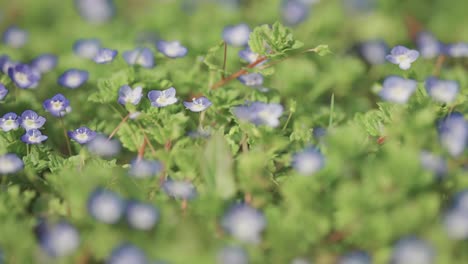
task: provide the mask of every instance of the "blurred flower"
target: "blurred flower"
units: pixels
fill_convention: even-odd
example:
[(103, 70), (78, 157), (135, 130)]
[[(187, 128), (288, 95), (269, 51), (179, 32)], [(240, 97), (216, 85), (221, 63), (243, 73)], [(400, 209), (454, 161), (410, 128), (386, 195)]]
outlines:
[(124, 212), (125, 207), (125, 203), (119, 195), (109, 190), (101, 188), (96, 188), (90, 195), (88, 199), (87, 206), (88, 212), (92, 217), (101, 222), (108, 224), (113, 224), (119, 221)]
[(97, 54), (101, 47), (100, 41), (97, 39), (82, 39), (76, 41), (73, 46), (74, 53), (80, 57), (88, 59), (93, 59)]
[(115, 6), (113, 0), (75, 0), (75, 4), (78, 11), (81, 17), (82, 17), (89, 22), (94, 23), (102, 23), (106, 22), (111, 19), (115, 12)]
[(194, 98), (193, 97), (192, 102), (183, 102), (184, 106), (188, 109), (193, 112), (201, 112), (205, 110), (212, 105), (212, 102), (208, 99), (205, 97), (201, 97), (197, 98)]
[(292, 260), (290, 264), (310, 264), (312, 263), (307, 260), (303, 258), (296, 258)]
[(250, 73), (242, 75), (237, 79), (241, 82), (241, 83), (247, 86), (252, 87), (262, 87), (263, 83), (263, 79), (264, 80), (262, 75), (258, 73)]
[(113, 249), (110, 256), (106, 262), (106, 264), (148, 264), (149, 262), (144, 252), (139, 248), (129, 243), (125, 243)]
[(439, 177), (440, 177), (446, 174), (448, 168), (447, 161), (443, 158), (427, 151), (422, 151), (420, 155), (420, 161), (423, 168), (429, 171), (430, 171)]
[(225, 27), (223, 31), (223, 40), (228, 44), (234, 46), (242, 46), (247, 45), (249, 38), (250, 33), (250, 29), (248, 25), (246, 24), (237, 24), (239, 25), (227, 26)]
[(359, 43), (358, 50), (360, 55), (365, 61), (371, 65), (377, 65), (385, 63), (386, 59), (386, 55), (388, 54), (388, 47), (384, 41), (380, 40), (370, 40), (372, 41), (367, 41), (360, 44)]
[(140, 159), (134, 159), (131, 163), (129, 171), (129, 175), (136, 178), (149, 178), (155, 176), (160, 173), (162, 169), (162, 165), (160, 162), (152, 160)]
[(468, 57), (468, 43), (460, 42), (461, 43), (456, 43), (447, 45), (445, 49), (448, 56), (454, 57), (455, 58)]
[(422, 32), (417, 35), (416, 42), (421, 55), (424, 58), (431, 59), (436, 57), (440, 54), (442, 53), (442, 45), (431, 33), (427, 32)]
[(35, 88), (38, 84), (41, 78), (40, 73), (34, 70), (29, 66), (25, 64), (18, 64), (9, 68), (8, 69), (8, 74), (11, 79), (19, 88), (24, 89)]
[(468, 123), (462, 114), (457, 112), (453, 112), (438, 122), (438, 126), (439, 138), (443, 147), (447, 150), (450, 155), (455, 157), (461, 155), (464, 151), (468, 141)]
[(219, 251), (217, 257), (217, 264), (249, 264), (247, 252), (241, 247), (237, 246), (226, 246)]
[(419, 56), (419, 52), (416, 50), (411, 50), (403, 46), (396, 46), (391, 50), (390, 54), (385, 57), (388, 61), (394, 64), (398, 64), (401, 70), (408, 70), (413, 62), (416, 61)]
[(93, 140), (96, 136), (96, 132), (88, 128), (88, 127), (83, 126), (79, 128), (74, 130), (75, 131), (68, 131), (68, 136), (73, 140), (79, 143), (80, 144), (86, 144)]
[(468, 211), (458, 210), (450, 210), (445, 214), (443, 223), (446, 231), (449, 238), (456, 240), (464, 240), (468, 238)]
[(121, 149), (121, 145), (118, 141), (114, 139), (110, 140), (105, 136), (101, 134), (97, 134), (96, 137), (87, 144), (88, 150), (92, 153), (99, 156), (104, 157), (111, 157), (115, 156), (119, 153)]
[(129, 119), (133, 120), (138, 118), (141, 114), (142, 113), (138, 111), (134, 111), (136, 112), (129, 113)]
[[(249, 63), (249, 64), (254, 62), (261, 56), (258, 54), (253, 52), (250, 48), (251, 47), (246, 47), (245, 49), (241, 50), (238, 52), (238, 56), (243, 60)], [(263, 64), (265, 61), (261, 63), (256, 66)]]
[(132, 65), (139, 65), (145, 68), (152, 68), (155, 66), (153, 53), (150, 49), (146, 48), (137, 48), (137, 49), (125, 51), (122, 54), (122, 56), (127, 63), (127, 64)]
[(424, 241), (413, 237), (408, 237), (402, 239), (398, 241), (394, 247), (391, 259), (392, 259), (392, 264), (430, 264), (434, 263), (434, 252), (432, 247)]
[(106, 48), (102, 48), (100, 49), (99, 49), (95, 56), (94, 55), (93, 61), (99, 64), (106, 64), (112, 62), (117, 55), (119, 51)]
[(371, 264), (372, 262), (371, 258), (366, 252), (362, 251), (354, 251), (344, 255), (339, 259), (338, 264)]
[(7, 95), (9, 92), (8, 88), (7, 90), (6, 87), (2, 84), (0, 82), (0, 101), (4, 99)]
[(15, 154), (11, 153), (7, 153), (7, 154), (0, 155), (0, 175), (11, 174), (15, 173), (23, 169), (24, 165), (23, 161)]
[(425, 87), (428, 94), (436, 101), (442, 103), (451, 103), (455, 100), (459, 90), (459, 86), (458, 82), (449, 80), (441, 80), (435, 77), (428, 77), (425, 82)]
[(2, 117), (0, 119), (0, 128), (5, 132), (18, 129), (19, 125), (19, 121), (18, 117), (15, 113), (11, 112), (8, 113), (7, 113)]
[(453, 204), (453, 208), (451, 209), (456, 210), (463, 211), (467, 213), (468, 213), (468, 190), (465, 189), (465, 190), (458, 192), (455, 196), (455, 197)]
[(30, 110), (25, 110), (19, 118), (19, 122), (20, 124), (25, 130), (38, 129), (42, 127), (45, 124), (46, 120), (44, 117), (40, 116), (34, 111)]
[(272, 103), (253, 102), (250, 105), (234, 107), (232, 112), (241, 120), (248, 121), (256, 125), (264, 125), (272, 127), (277, 127), (280, 123), (279, 119), (283, 112), (283, 108), (280, 104)]
[(227, 232), (235, 238), (243, 242), (254, 243), (259, 243), (261, 239), (261, 232), (265, 229), (266, 225), (266, 220), (262, 212), (246, 204), (237, 204), (232, 207), (227, 211), (222, 220), (221, 224), (225, 231)]
[(119, 91), (119, 95), (118, 102), (123, 105), (128, 104), (126, 103), (130, 104), (137, 105), (140, 101), (143, 95), (142, 92), (142, 87), (138, 86), (133, 89), (130, 86), (126, 85), (121, 86), (121, 87)]
[(32, 60), (30, 64), (32, 68), (40, 72), (41, 74), (46, 73), (54, 69), (57, 65), (58, 61), (58, 57), (52, 54), (42, 54)]
[(157, 90), (153, 90), (148, 93), (148, 97), (151, 102), (151, 105), (155, 107), (165, 107), (169, 105), (171, 105), (177, 102), (179, 100), (174, 96), (176, 96), (176, 92), (175, 88), (171, 87), (169, 88), (161, 91)]
[(158, 41), (156, 45), (158, 50), (166, 56), (170, 58), (178, 58), (183, 57), (187, 54), (188, 50), (187, 48), (181, 45), (179, 41), (164, 41), (160, 40), (162, 41)]
[(312, 133), (314, 138), (316, 139), (320, 139), (324, 137), (325, 135), (326, 137), (327, 132), (326, 128), (320, 127), (314, 127)]
[(49, 255), (53, 257), (60, 257), (68, 255), (74, 252), (78, 247), (80, 243), (80, 239), (79, 234), (76, 228), (66, 221), (63, 220), (55, 224), (48, 224), (45, 222), (40, 223), (36, 230), (37, 230), (38, 238), (41, 249), (45, 251)]
[(301, 1), (299, 0), (283, 0), (283, 2), (281, 6), (281, 10), (282, 18), (285, 24), (288, 25), (293, 26), (299, 24), (305, 20), (306, 20), (309, 15), (310, 11), (310, 7)]
[(27, 130), (26, 132), (21, 138), (22, 141), (27, 144), (39, 144), (46, 140), (47, 140), (48, 137), (44, 135), (43, 136), (39, 129), (30, 129), (32, 130)]
[(305, 176), (309, 176), (317, 172), (324, 167), (325, 163), (325, 159), (319, 150), (313, 147), (308, 147), (302, 151), (295, 154), (292, 161), (292, 167), (300, 174)]
[(61, 117), (70, 112), (71, 112), (71, 109), (69, 100), (59, 93), (49, 99), (46, 99), (43, 103), (43, 108), (48, 112), (54, 116), (57, 117)]
[(89, 73), (88, 72), (84, 70), (75, 69), (71, 69), (66, 71), (61, 75), (59, 76), (58, 80), (58, 84), (64, 87), (72, 89), (76, 89), (82, 85), (87, 81), (89, 77)]
[(169, 178), (163, 182), (162, 187), (163, 191), (169, 196), (175, 198), (186, 200), (190, 200), (194, 199), (197, 195), (197, 192), (194, 185), (190, 182), (189, 181), (173, 180)]
[(127, 204), (126, 211), (126, 218), (128, 222), (131, 227), (140, 230), (149, 230), (153, 228), (159, 218), (159, 212), (152, 204), (132, 201)]
[(7, 45), (14, 48), (19, 48), (25, 45), (28, 39), (28, 33), (24, 30), (21, 29), (16, 26), (9, 26), (3, 34), (3, 42)]
[(417, 82), (413, 80), (409, 79), (405, 79), (397, 76), (389, 76), (384, 80), (382, 89), (379, 93), (379, 95), (383, 100), (395, 103), (403, 104), (407, 102), (412, 94), (416, 91), (417, 86)]
[(16, 64), (17, 63), (12, 62), (9, 57), (8, 55), (1, 55), (0, 58), (0, 69), (4, 74), (8, 74), (8, 69)]
[(363, 14), (364, 13), (369, 13), (375, 9), (376, 0), (342, 0), (345, 9), (349, 14), (358, 16)]

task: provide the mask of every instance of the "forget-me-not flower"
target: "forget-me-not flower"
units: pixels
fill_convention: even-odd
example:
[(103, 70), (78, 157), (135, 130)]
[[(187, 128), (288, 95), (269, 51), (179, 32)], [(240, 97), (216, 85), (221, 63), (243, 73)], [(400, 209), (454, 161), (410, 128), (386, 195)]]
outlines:
[(9, 69), (16, 66), (17, 65), (22, 64), (20, 63), (12, 60), (6, 55), (0, 57), (0, 69), (4, 74), (8, 74)]
[(127, 205), (125, 213), (126, 219), (129, 225), (133, 228), (140, 230), (148, 230), (152, 229), (157, 222), (159, 218), (159, 212), (152, 204), (135, 201), (129, 201)]
[(0, 82), (0, 101), (4, 99), (7, 95), (9, 92), (8, 88), (7, 90), (6, 87), (2, 84)]
[(305, 176), (309, 176), (315, 173), (325, 166), (325, 159), (321, 152), (317, 148), (309, 147), (304, 150), (295, 154), (292, 161), (292, 167), (300, 174)]
[(15, 154), (11, 153), (7, 153), (7, 154), (0, 155), (0, 175), (11, 174), (15, 173), (23, 169), (24, 165), (23, 161)]
[(22, 141), (27, 144), (39, 144), (46, 140), (47, 140), (48, 137), (44, 135), (43, 136), (39, 129), (29, 129), (31, 130), (27, 130), (26, 132), (21, 138)]
[(89, 77), (89, 73), (85, 70), (73, 69), (69, 69), (60, 75), (58, 79), (58, 84), (64, 87), (72, 89), (76, 89), (82, 85), (87, 81)]
[(88, 127), (83, 126), (81, 127), (76, 129), (72, 131), (68, 131), (68, 136), (73, 140), (80, 144), (86, 144), (93, 140), (96, 136), (98, 134), (94, 131), (88, 128)]
[(391, 258), (391, 263), (394, 264), (432, 264), (434, 260), (434, 250), (429, 244), (424, 241), (414, 237), (407, 237), (398, 241), (395, 246)]
[(194, 199), (197, 195), (197, 192), (195, 187), (191, 182), (182, 180), (173, 180), (169, 178), (163, 182), (162, 187), (163, 191), (169, 196), (175, 198), (186, 200), (190, 200)]
[(45, 124), (46, 120), (44, 117), (40, 116), (34, 111), (30, 110), (27, 110), (23, 112), (19, 118), (19, 122), (20, 124), (25, 130), (38, 129), (40, 128)]
[(61, 117), (70, 112), (71, 112), (71, 109), (69, 100), (59, 93), (49, 99), (46, 99), (43, 103), (43, 108), (48, 112), (54, 116), (57, 117)]
[(388, 47), (384, 41), (380, 40), (370, 40), (359, 44), (358, 48), (359, 54), (365, 61), (371, 65), (377, 65), (385, 63), (386, 59), (385, 60), (387, 53), (388, 55)]
[(31, 66), (42, 74), (49, 72), (54, 69), (57, 65), (58, 61), (58, 57), (56, 55), (50, 54), (42, 54), (32, 60), (30, 64)]
[(284, 0), (281, 6), (281, 12), (282, 18), (285, 23), (286, 24), (292, 26), (299, 24), (304, 21), (306, 20), (309, 15), (310, 11), (310, 7), (299, 0)]
[(148, 48), (137, 48), (137, 49), (125, 51), (122, 54), (122, 56), (128, 65), (139, 65), (145, 68), (153, 68), (155, 65), (153, 52)]
[(124, 105), (128, 103), (129, 104), (137, 105), (140, 101), (143, 95), (142, 91), (143, 91), (142, 87), (138, 86), (133, 89), (129, 86), (128, 85), (124, 85), (120, 87), (119, 93), (118, 102), (123, 105)]
[(19, 88), (24, 89), (35, 88), (38, 84), (41, 78), (40, 73), (28, 65), (24, 64), (16, 64), (16, 65), (9, 68), (8, 70), (8, 74), (11, 79)]
[(139, 248), (133, 245), (128, 243), (124, 243), (113, 249), (109, 258), (107, 259), (106, 264), (148, 264), (149, 262), (144, 252)]
[(438, 125), (439, 139), (442, 145), (448, 152), (452, 156), (456, 157), (461, 155), (464, 151), (468, 142), (468, 123), (462, 114), (457, 112), (453, 112), (440, 121), (439, 121)]
[(68, 255), (74, 252), (78, 247), (80, 243), (80, 239), (79, 234), (76, 228), (66, 221), (63, 220), (59, 222), (54, 224), (50, 224), (45, 222), (40, 223), (36, 230), (37, 232), (39, 244), (42, 250), (44, 250), (49, 256), (54, 257), (60, 257)]
[[(255, 62), (260, 56), (260, 55), (254, 52), (249, 48), (251, 47), (246, 47), (245, 49), (241, 50), (238, 52), (238, 56), (243, 60), (249, 63), (249, 64)], [(261, 63), (261, 64), (257, 64), (259, 65), (263, 64), (264, 62)]]
[(225, 231), (231, 235), (235, 238), (243, 242), (254, 243), (259, 243), (261, 238), (261, 232), (265, 229), (266, 225), (266, 220), (262, 212), (246, 204), (237, 204), (232, 207), (227, 211), (222, 220), (221, 224)]
[(249, 74), (245, 74), (238, 77), (238, 80), (243, 84), (250, 87), (262, 87), (264, 79), (263, 77), (264, 76), (259, 73), (247, 73)]
[(272, 127), (277, 127), (280, 123), (279, 119), (283, 113), (283, 109), (282, 105), (274, 103), (253, 102), (250, 105), (234, 107), (233, 112), (239, 119), (247, 121), (252, 123), (256, 125), (264, 125)]
[(88, 199), (87, 204), (88, 213), (94, 218), (99, 221), (104, 223), (111, 224), (118, 222), (122, 216), (124, 212), (125, 207), (125, 203), (123, 199), (117, 194), (109, 190), (101, 188), (96, 188), (90, 195)]
[(135, 159), (131, 162), (129, 171), (129, 175), (136, 178), (149, 178), (155, 176), (160, 173), (162, 169), (162, 164), (159, 162), (154, 160), (138, 159), (139, 158)]
[(431, 96), (433, 100), (442, 103), (447, 103), (445, 104), (451, 103), (455, 100), (459, 90), (459, 85), (457, 81), (447, 80), (441, 80), (435, 77), (428, 77), (425, 82), (425, 86), (427, 93)]
[(183, 102), (184, 106), (188, 109), (193, 112), (201, 112), (205, 110), (212, 105), (212, 102), (207, 98), (203, 96), (201, 97), (192, 99), (192, 102)]
[(153, 90), (148, 93), (148, 97), (151, 102), (151, 105), (155, 107), (165, 107), (169, 105), (171, 105), (177, 102), (179, 100), (174, 96), (176, 96), (176, 92), (175, 88), (171, 87), (169, 88), (161, 91), (157, 90)]
[(178, 58), (183, 57), (187, 54), (188, 50), (187, 48), (182, 45), (179, 41), (162, 41), (162, 40), (157, 42), (157, 49), (166, 56), (170, 58)]
[(97, 39), (82, 39), (78, 40), (74, 43), (73, 48), (74, 53), (80, 57), (88, 59), (93, 59), (101, 48), (101, 44), (99, 40)]
[(412, 50), (407, 48), (403, 46), (396, 46), (391, 50), (390, 54), (386, 56), (386, 59), (390, 62), (394, 64), (398, 64), (401, 70), (408, 70), (413, 62), (416, 61), (419, 56), (419, 52), (416, 50)]
[(458, 42), (460, 43), (456, 43), (450, 44), (445, 47), (445, 51), (447, 55), (451, 57), (456, 58), (468, 57), (468, 43), (464, 42)]
[(96, 137), (87, 144), (88, 150), (92, 153), (105, 158), (116, 156), (120, 151), (121, 150), (121, 146), (120, 142), (114, 139), (109, 140), (107, 137), (101, 134), (97, 134)]
[(16, 113), (10, 112), (8, 113), (7, 113), (0, 118), (0, 128), (5, 132), (18, 129), (19, 125), (19, 119)]
[(3, 34), (3, 42), (7, 45), (14, 48), (19, 48), (25, 45), (28, 39), (28, 33), (24, 30), (21, 29), (16, 26), (11, 26), (7, 28), (7, 29)]
[(102, 48), (100, 49), (99, 49), (95, 56), (94, 55), (93, 61), (99, 64), (106, 64), (112, 62), (119, 52), (116, 50), (106, 48)]
[(246, 24), (237, 24), (239, 25), (227, 26), (225, 27), (223, 31), (223, 40), (228, 44), (234, 46), (243, 46), (247, 44), (249, 39), (249, 36), (251, 31), (248, 25)]
[(91, 23), (100, 24), (109, 21), (113, 16), (115, 12), (115, 7), (114, 0), (75, 0), (75, 5), (81, 17), (87, 21)]
[(409, 79), (405, 79), (401, 77), (395, 76), (389, 76), (384, 80), (382, 89), (379, 93), (379, 96), (386, 101), (402, 104), (406, 103), (409, 99), (412, 94), (416, 91), (417, 86), (417, 82), (413, 80)]
[(442, 53), (442, 45), (431, 33), (427, 32), (421, 32), (417, 35), (416, 40), (417, 46), (420, 53), (423, 58), (431, 59), (436, 57), (440, 54)]

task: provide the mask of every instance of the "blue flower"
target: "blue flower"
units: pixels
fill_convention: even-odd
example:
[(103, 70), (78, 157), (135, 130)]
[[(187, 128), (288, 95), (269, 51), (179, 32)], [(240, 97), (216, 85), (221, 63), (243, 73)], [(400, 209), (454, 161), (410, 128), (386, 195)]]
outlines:
[(32, 68), (33, 68), (40, 72), (41, 74), (46, 73), (52, 70), (57, 66), (58, 60), (57, 56), (56, 56), (52, 54), (43, 54), (33, 59), (30, 64)]
[(106, 22), (110, 20), (113, 16), (115, 12), (115, 6), (113, 0), (75, 0), (75, 4), (79, 14), (83, 18), (88, 22), (98, 24)]
[(171, 87), (163, 91), (157, 90), (153, 90), (148, 93), (148, 97), (151, 102), (151, 105), (155, 107), (165, 107), (169, 105), (171, 105), (177, 102), (179, 100), (175, 97), (176, 93), (176, 92), (175, 88)]
[(408, 70), (413, 62), (416, 61), (419, 56), (419, 52), (416, 50), (411, 50), (403, 46), (395, 46), (391, 51), (390, 55), (387, 55), (386, 58), (388, 61), (394, 64), (398, 64), (401, 70)]
[(133, 228), (140, 230), (148, 230), (152, 229), (157, 222), (159, 218), (159, 212), (152, 204), (139, 202), (135, 201), (132, 201), (127, 204), (125, 215), (126, 213), (126, 218), (129, 225)]
[(90, 195), (87, 202), (87, 206), (88, 212), (92, 217), (101, 222), (108, 224), (113, 224), (119, 221), (122, 216), (124, 212), (125, 207), (125, 203), (123, 199), (117, 194), (109, 190), (101, 188), (96, 188)]
[(251, 33), (249, 26), (246, 24), (237, 24), (239, 25), (227, 26), (225, 27), (223, 31), (223, 38), (226, 43), (233, 46), (243, 46), (247, 44), (249, 39), (250, 31)]
[(219, 251), (217, 257), (217, 264), (249, 264), (247, 252), (241, 247), (237, 246), (226, 246)]
[(21, 138), (22, 141), (27, 144), (39, 144), (46, 140), (47, 140), (48, 137), (44, 135), (43, 136), (39, 129), (30, 129), (32, 130), (27, 130), (26, 132)]
[(445, 50), (447, 54), (448, 55), (452, 57), (457, 58), (468, 57), (468, 43), (460, 42), (461, 43), (457, 43), (451, 44), (446, 46)]
[(18, 129), (19, 125), (19, 122), (18, 117), (15, 113), (9, 112), (10, 113), (6, 113), (1, 119), (0, 117), (0, 128), (5, 132)]
[(34, 88), (37, 86), (39, 81), (41, 77), (39, 72), (35, 71), (34, 69), (29, 66), (25, 64), (18, 64), (14, 66), (13, 66), (8, 69), (8, 74), (11, 79), (18, 87), (23, 89)]
[(434, 251), (432, 247), (424, 241), (414, 237), (407, 237), (398, 241), (394, 247), (391, 259), (391, 264), (429, 264), (433, 263), (434, 257)]
[(186, 200), (190, 200), (194, 199), (197, 195), (197, 192), (194, 185), (191, 182), (187, 181), (173, 180), (168, 178), (163, 182), (162, 187), (162, 188), (167, 195), (171, 197)]
[(145, 68), (153, 68), (155, 65), (153, 53), (150, 49), (146, 48), (137, 48), (137, 49), (126, 51), (123, 52), (122, 56), (127, 63), (127, 64), (132, 65), (139, 65)]
[(160, 162), (151, 160), (139, 159), (134, 159), (131, 163), (129, 171), (129, 175), (136, 178), (149, 178), (155, 176), (160, 173), (162, 169), (162, 165)]
[(272, 103), (253, 102), (250, 105), (234, 107), (233, 112), (239, 119), (243, 120), (248, 121), (256, 125), (264, 125), (272, 127), (277, 127), (280, 123), (279, 119), (283, 112), (283, 108), (280, 104)]
[(439, 139), (442, 145), (448, 152), (452, 156), (456, 157), (461, 155), (464, 151), (468, 141), (468, 123), (465, 119), (463, 115), (457, 112), (453, 112), (438, 122)]
[(409, 79), (405, 79), (397, 76), (390, 76), (385, 79), (383, 83), (383, 87), (379, 94), (379, 95), (383, 100), (395, 103), (403, 104), (407, 102), (412, 94), (416, 91), (417, 86), (417, 82), (413, 80)]
[(9, 69), (16, 66), (16, 65), (20, 64), (20, 63), (13, 61), (6, 55), (4, 55), (0, 57), (0, 64), (1, 70), (4, 74), (8, 74)]
[(78, 248), (80, 243), (80, 239), (79, 234), (76, 228), (66, 221), (63, 220), (55, 224), (49, 224), (45, 222), (40, 223), (36, 229), (38, 236), (39, 244), (42, 250), (44, 250), (49, 256), (56, 257), (60, 257), (68, 255), (74, 252)]
[(101, 48), (101, 44), (99, 40), (97, 39), (82, 39), (76, 41), (73, 46), (74, 53), (80, 57), (88, 59), (93, 59)]
[(96, 137), (87, 144), (88, 150), (92, 153), (105, 158), (110, 157), (116, 156), (120, 151), (121, 149), (121, 145), (119, 141), (112, 139), (114, 140), (110, 140), (105, 136), (97, 133)]
[(258, 73), (250, 73), (242, 75), (237, 79), (241, 82), (241, 83), (247, 86), (252, 87), (262, 87), (264, 79), (262, 75)]
[(221, 224), (225, 231), (231, 235), (235, 238), (243, 242), (254, 243), (259, 243), (261, 239), (261, 232), (265, 229), (266, 225), (266, 220), (262, 212), (246, 204), (238, 204), (233, 206), (227, 211), (222, 220)]
[(128, 104), (126, 103), (130, 104), (137, 105), (140, 101), (143, 95), (142, 91), (142, 87), (138, 86), (133, 89), (130, 86), (126, 85), (121, 86), (121, 87), (119, 91), (119, 95), (118, 102), (123, 105)]
[(54, 116), (57, 117), (61, 117), (70, 112), (71, 112), (71, 109), (69, 100), (59, 93), (49, 99), (46, 99), (43, 103), (43, 108), (48, 112)]
[(461, 210), (450, 210), (444, 215), (443, 224), (449, 238), (456, 240), (464, 240), (468, 238), (468, 212)]
[(468, 190), (465, 189), (465, 190), (459, 192), (455, 194), (455, 196), (452, 209), (462, 211), (468, 213)]
[(295, 170), (300, 174), (305, 176), (309, 176), (317, 172), (324, 167), (325, 163), (325, 158), (317, 148), (309, 147), (304, 150), (295, 154), (293, 157), (292, 165)]
[(437, 57), (438, 55), (442, 53), (442, 45), (431, 33), (427, 32), (422, 32), (417, 35), (416, 41), (417, 45), (422, 57), (424, 58), (428, 58), (429, 59)]
[(442, 103), (447, 103), (445, 104), (451, 103), (455, 100), (459, 90), (459, 86), (458, 82), (449, 80), (441, 80), (434, 77), (428, 77), (425, 82), (425, 87), (428, 94), (436, 101)]
[(188, 49), (185, 47), (181, 45), (179, 41), (162, 41), (162, 40), (157, 42), (157, 49), (166, 56), (170, 58), (178, 58), (186, 56)]
[(420, 162), (423, 168), (429, 171), (430, 171), (439, 177), (440, 177), (446, 174), (448, 167), (446, 159), (434, 154), (427, 151), (422, 151), (420, 154)]
[(320, 127), (314, 127), (312, 133), (314, 138), (316, 139), (320, 139), (324, 137), (325, 135), (326, 137), (327, 132), (326, 128)]
[(3, 41), (5, 44), (14, 48), (19, 48), (25, 45), (28, 39), (28, 34), (26, 31), (19, 28), (15, 26), (10, 26), (3, 34)]
[(88, 128), (88, 127), (83, 126), (79, 128), (74, 130), (75, 131), (68, 131), (68, 136), (73, 140), (79, 143), (80, 144), (86, 144), (93, 140), (96, 136), (97, 135), (96, 132)]
[(282, 18), (285, 23), (286, 24), (292, 26), (299, 24), (304, 21), (306, 20), (309, 15), (310, 11), (310, 7), (298, 0), (284, 0), (282, 5), (281, 6), (281, 10)]
[(312, 263), (307, 260), (303, 258), (296, 258), (292, 260), (290, 264), (310, 264)]
[(84, 70), (74, 69), (69, 69), (60, 75), (58, 79), (58, 84), (64, 87), (72, 89), (76, 89), (82, 85), (87, 81), (89, 77), (89, 73), (88, 72)]
[(106, 262), (106, 264), (148, 264), (149, 262), (144, 252), (139, 248), (129, 243), (125, 243), (113, 249), (110, 256)]
[(0, 101), (4, 99), (7, 95), (9, 92), (8, 88), (7, 90), (6, 87), (2, 84), (0, 82)]
[[(258, 54), (253, 52), (250, 48), (251, 47), (246, 47), (245, 49), (241, 50), (238, 52), (238, 56), (243, 60), (249, 63), (249, 64), (255, 62), (261, 56)], [(261, 64), (257, 64), (259, 65), (263, 64), (264, 62), (261, 63)]]
[(20, 124), (25, 130), (38, 129), (40, 128), (45, 124), (46, 120), (44, 117), (40, 116), (35, 112), (31, 110), (25, 110), (19, 118), (19, 122)]
[(119, 51), (106, 48), (100, 48), (97, 53), (94, 57), (93, 59), (94, 61), (95, 62), (99, 64), (106, 64), (112, 62), (117, 55)]
[(11, 174), (15, 173), (23, 169), (24, 165), (23, 161), (15, 154), (11, 153), (7, 153), (7, 154), (0, 155), (0, 175)]
[(371, 258), (366, 252), (362, 251), (354, 251), (344, 255), (339, 259), (338, 264), (371, 264), (372, 262)]
[(377, 65), (385, 63), (385, 59), (387, 54), (388, 54), (388, 47), (384, 41), (380, 40), (370, 40), (372, 41), (367, 41), (363, 43), (362, 43), (358, 46), (358, 50), (361, 57), (368, 63), (372, 65)]
[(184, 106), (188, 109), (193, 112), (200, 112), (205, 110), (212, 105), (211, 101), (208, 101), (210, 100), (203, 96), (201, 97), (192, 99), (192, 102), (183, 102)]

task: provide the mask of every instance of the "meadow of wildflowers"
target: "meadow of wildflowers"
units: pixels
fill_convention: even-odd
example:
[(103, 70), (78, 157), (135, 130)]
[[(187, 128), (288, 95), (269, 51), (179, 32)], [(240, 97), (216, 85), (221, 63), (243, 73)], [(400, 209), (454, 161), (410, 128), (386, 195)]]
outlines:
[(0, 263), (215, 264), (468, 264), (468, 53), (467, 2), (463, 0), (140, 0), (2, 0), (0, 10)]

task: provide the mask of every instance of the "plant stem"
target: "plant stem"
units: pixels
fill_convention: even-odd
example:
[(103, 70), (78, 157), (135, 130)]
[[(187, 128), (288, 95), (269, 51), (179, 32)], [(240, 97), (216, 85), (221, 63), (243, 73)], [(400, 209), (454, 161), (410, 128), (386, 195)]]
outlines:
[(127, 121), (130, 116), (130, 113), (128, 113), (117, 126), (112, 132), (109, 136), (108, 139), (109, 140), (117, 133), (123, 124)]
[[(247, 73), (248, 73), (248, 71), (244, 69), (242, 69), (238, 71), (212, 85), (211, 89), (214, 90), (219, 88), (223, 86), (233, 80)], [(267, 60), (267, 57), (266, 56), (262, 56), (252, 63), (248, 65), (247, 64), (247, 68), (253, 68), (259, 64)]]
[(63, 129), (63, 133), (65, 138), (68, 152), (69, 156), (72, 156), (71, 145), (70, 147), (70, 142), (67, 131), (66, 130), (63, 120), (62, 116), (60, 114), (60, 122)]
[(138, 151), (137, 161), (138, 160), (139, 162), (142, 158), (143, 160), (144, 153), (146, 148), (147, 142), (146, 138), (144, 136), (143, 141), (143, 142)]
[(444, 62), (445, 62), (446, 56), (442, 55), (439, 55), (437, 58), (435, 67), (432, 74), (433, 76), (438, 77), (440, 74), (441, 69)]
[(227, 44), (224, 40), (224, 52), (223, 67), (223, 71), (221, 75), (223, 81), (226, 77), (226, 71), (227, 55)]

